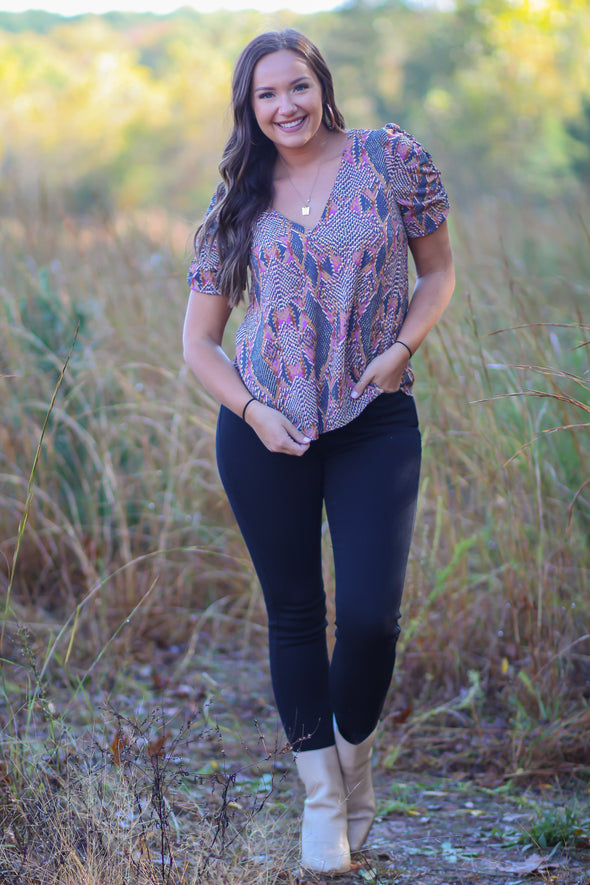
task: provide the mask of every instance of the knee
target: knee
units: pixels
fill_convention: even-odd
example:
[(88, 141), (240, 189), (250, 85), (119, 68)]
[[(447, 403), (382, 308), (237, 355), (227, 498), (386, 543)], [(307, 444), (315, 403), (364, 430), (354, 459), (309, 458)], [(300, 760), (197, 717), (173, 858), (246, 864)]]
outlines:
[(326, 623), (326, 606), (324, 597), (318, 599), (285, 603), (279, 606), (275, 605), (269, 612), (269, 631), (284, 644), (303, 644), (314, 641), (321, 635), (325, 635)]
[(362, 649), (374, 650), (395, 648), (399, 636), (401, 631), (398, 622), (399, 614), (388, 618), (371, 612), (356, 610), (349, 614), (339, 615), (337, 620), (336, 631), (337, 638), (340, 643)]

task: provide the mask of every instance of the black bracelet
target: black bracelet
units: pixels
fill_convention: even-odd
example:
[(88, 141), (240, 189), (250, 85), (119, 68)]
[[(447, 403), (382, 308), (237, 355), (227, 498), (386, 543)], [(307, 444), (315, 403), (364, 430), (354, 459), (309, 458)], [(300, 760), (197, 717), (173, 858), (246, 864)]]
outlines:
[(406, 348), (410, 356), (411, 359), (413, 355), (413, 353), (409, 346), (404, 342), (397, 338), (395, 343), (398, 343)]
[(246, 411), (248, 407), (252, 402), (257, 401), (255, 397), (251, 397), (246, 403), (242, 411), (242, 420), (245, 420), (245, 417)]

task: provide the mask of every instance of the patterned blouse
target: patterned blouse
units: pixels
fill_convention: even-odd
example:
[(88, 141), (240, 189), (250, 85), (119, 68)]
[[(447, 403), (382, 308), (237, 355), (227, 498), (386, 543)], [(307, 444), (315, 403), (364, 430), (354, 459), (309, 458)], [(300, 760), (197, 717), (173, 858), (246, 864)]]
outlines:
[[(379, 130), (349, 130), (336, 179), (320, 220), (311, 230), (288, 219), (271, 206), (258, 217), (253, 231), (250, 264), (252, 282), (250, 302), (236, 336), (235, 365), (251, 395), (282, 412), (311, 439), (351, 422), (381, 392), (371, 384), (356, 401), (349, 394), (368, 363), (394, 343), (408, 308), (408, 239), (433, 233), (448, 214), (449, 200), (429, 154), (408, 134), (392, 123)], [(214, 246), (205, 246), (192, 262), (187, 279), (192, 290), (217, 295), (216, 278), (218, 255)], [(402, 380), (402, 390), (411, 394), (414, 375), (408, 367)]]

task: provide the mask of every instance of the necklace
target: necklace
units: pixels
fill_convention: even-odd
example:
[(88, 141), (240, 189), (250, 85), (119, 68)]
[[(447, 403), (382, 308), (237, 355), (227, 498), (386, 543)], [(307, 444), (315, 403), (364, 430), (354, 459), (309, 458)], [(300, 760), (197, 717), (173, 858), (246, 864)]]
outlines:
[(282, 160), (288, 179), (293, 189), (302, 201), (301, 212), (301, 216), (309, 216), (311, 208), (311, 199), (318, 180), (320, 169), (324, 162), (323, 157), (328, 138), (326, 137), (320, 154), (321, 158), (318, 164), (315, 176), (307, 199), (305, 199), (293, 181), (286, 163)]

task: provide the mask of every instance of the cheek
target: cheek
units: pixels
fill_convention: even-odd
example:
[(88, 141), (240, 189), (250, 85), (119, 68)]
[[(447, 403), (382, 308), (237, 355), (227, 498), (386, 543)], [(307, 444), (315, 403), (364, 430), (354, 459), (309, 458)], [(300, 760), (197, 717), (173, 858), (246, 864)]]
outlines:
[(252, 107), (254, 116), (259, 125), (259, 126), (263, 126), (269, 115), (268, 112), (268, 107), (253, 102)]
[(253, 102), (251, 106), (253, 120), (259, 127), (263, 127), (263, 119), (260, 114), (259, 109)]
[(310, 95), (308, 103), (313, 109), (317, 113), (321, 115), (323, 107), (322, 98), (321, 92), (317, 91), (312, 96)]

